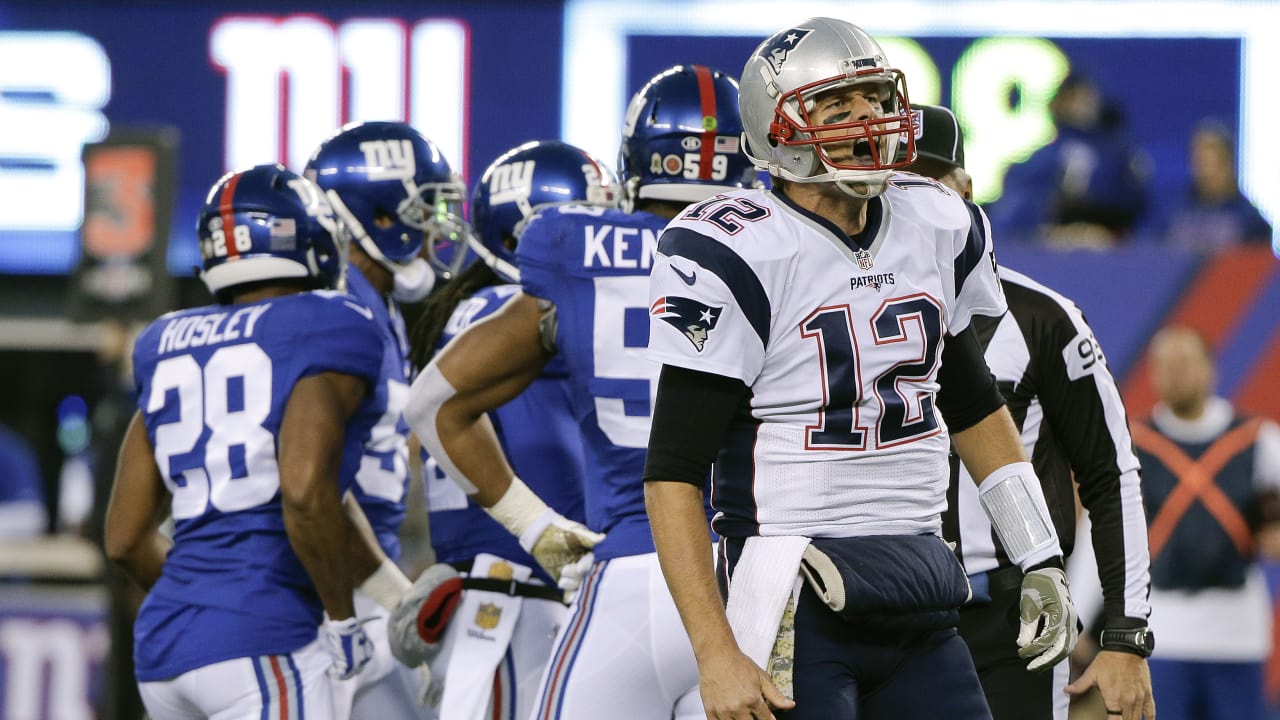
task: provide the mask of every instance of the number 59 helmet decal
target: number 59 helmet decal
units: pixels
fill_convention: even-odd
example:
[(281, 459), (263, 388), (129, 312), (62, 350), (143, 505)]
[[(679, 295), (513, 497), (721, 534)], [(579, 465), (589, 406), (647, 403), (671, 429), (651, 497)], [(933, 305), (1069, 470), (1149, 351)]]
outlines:
[(755, 185), (757, 174), (751, 162), (741, 151), (742, 122), (739, 114), (737, 82), (722, 72), (702, 65), (674, 66), (654, 76), (631, 99), (626, 115), (618, 164), (628, 209), (638, 198), (690, 203), (704, 200), (720, 192)]

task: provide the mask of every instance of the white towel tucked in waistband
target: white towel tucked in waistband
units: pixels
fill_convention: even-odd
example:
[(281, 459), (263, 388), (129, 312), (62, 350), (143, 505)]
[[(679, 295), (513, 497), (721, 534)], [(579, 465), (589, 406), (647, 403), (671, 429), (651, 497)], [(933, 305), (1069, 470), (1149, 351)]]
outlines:
[(752, 537), (747, 539), (731, 580), (726, 611), (729, 623), (741, 650), (763, 669), (767, 669), (770, 655), (778, 635), (779, 625), (798, 578), (801, 558), (811, 539), (803, 537), (782, 536), (778, 537)]

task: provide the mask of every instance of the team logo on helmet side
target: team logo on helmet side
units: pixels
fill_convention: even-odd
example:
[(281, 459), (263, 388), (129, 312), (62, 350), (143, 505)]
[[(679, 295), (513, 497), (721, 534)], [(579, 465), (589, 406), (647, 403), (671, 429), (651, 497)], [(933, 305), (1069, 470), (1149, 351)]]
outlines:
[(783, 66), (789, 55), (812, 30), (801, 28), (793, 28), (783, 33), (778, 33), (773, 41), (761, 48), (759, 55), (768, 61), (771, 68), (775, 75), (781, 73)]
[(682, 333), (694, 346), (698, 352), (702, 352), (710, 332), (715, 329), (723, 308), (708, 305), (692, 299), (669, 295), (657, 299), (650, 308), (650, 314), (654, 317), (662, 319), (669, 323)]
[(364, 155), (368, 176), (370, 181), (393, 180), (402, 180), (413, 177), (416, 165), (413, 145), (411, 139), (386, 139), (360, 142), (358, 147)]
[(494, 168), (489, 182), (490, 202), (495, 205), (506, 203), (524, 203), (523, 209), (527, 209), (528, 201), (533, 189), (533, 180), (535, 168), (535, 161), (530, 160), (503, 164)]

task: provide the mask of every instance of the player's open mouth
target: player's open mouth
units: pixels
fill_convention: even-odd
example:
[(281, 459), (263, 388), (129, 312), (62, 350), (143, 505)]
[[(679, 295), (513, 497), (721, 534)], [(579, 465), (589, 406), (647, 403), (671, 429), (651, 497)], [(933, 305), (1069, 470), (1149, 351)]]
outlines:
[(866, 139), (855, 141), (853, 148), (852, 164), (862, 166), (869, 166), (875, 163), (870, 142)]
[(867, 139), (853, 141), (851, 146), (843, 144), (837, 147), (829, 146), (828, 153), (831, 163), (844, 166), (868, 167), (874, 165), (874, 159), (870, 142)]

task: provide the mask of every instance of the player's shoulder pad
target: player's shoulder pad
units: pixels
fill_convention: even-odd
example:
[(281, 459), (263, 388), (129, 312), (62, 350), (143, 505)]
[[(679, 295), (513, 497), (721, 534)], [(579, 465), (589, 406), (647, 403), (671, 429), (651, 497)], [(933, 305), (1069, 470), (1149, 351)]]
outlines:
[(517, 284), (501, 284), (482, 288), (456, 306), (446, 326), (446, 335), (452, 337), (476, 322), (497, 312), (521, 290), (521, 286)]
[(518, 284), (499, 284), (482, 288), (475, 293), (472, 297), (483, 301), (487, 307), (493, 307), (494, 311), (503, 305), (518, 293), (519, 293), (522, 287)]
[(891, 176), (884, 194), (890, 202), (918, 218), (945, 229), (967, 229), (974, 220), (975, 205), (965, 200), (957, 193), (936, 180), (910, 172), (896, 172)]
[(380, 337), (373, 310), (353, 295), (335, 290), (317, 290), (290, 296), (293, 301), (279, 304), (284, 312), (267, 314), (274, 324), (290, 323), (296, 326), (300, 334), (310, 334), (336, 332), (359, 334), (370, 334)]
[(541, 245), (553, 243), (557, 238), (568, 237), (577, 237), (581, 232), (580, 228), (590, 225), (609, 224), (626, 224), (632, 216), (617, 209), (575, 204), (553, 206), (539, 211), (524, 226), (517, 248), (517, 254), (523, 249), (527, 251)]
[[(794, 260), (802, 229), (795, 226), (799, 221), (781, 207), (782, 203), (768, 191), (753, 189), (741, 189), (724, 192), (702, 202), (692, 204), (668, 224), (659, 240), (658, 254), (669, 256), (680, 255), (697, 260), (696, 255), (727, 252), (737, 256), (750, 267), (757, 269), (780, 262), (789, 263)], [(708, 244), (723, 248), (699, 247)]]

